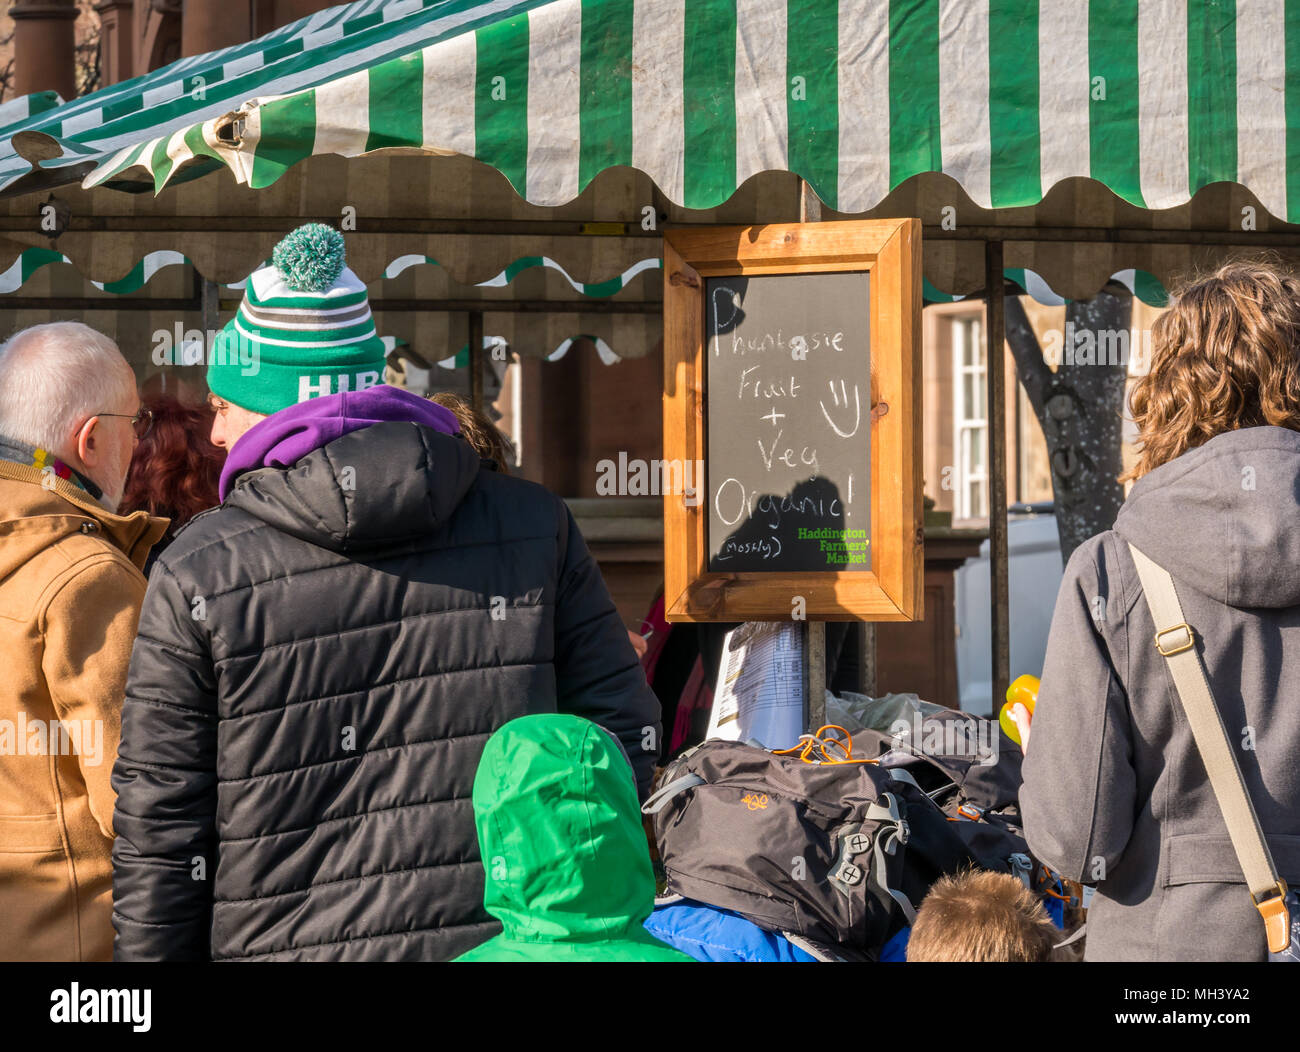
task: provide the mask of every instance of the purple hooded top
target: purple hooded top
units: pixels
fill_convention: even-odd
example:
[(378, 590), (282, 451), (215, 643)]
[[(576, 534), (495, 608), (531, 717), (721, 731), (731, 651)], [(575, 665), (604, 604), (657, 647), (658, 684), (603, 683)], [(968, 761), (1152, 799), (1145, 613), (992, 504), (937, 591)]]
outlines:
[(227, 457), (219, 481), (220, 500), (225, 501), (240, 473), (265, 467), (288, 468), (306, 455), (345, 435), (381, 422), (413, 422), (450, 435), (459, 434), (460, 427), (455, 415), (446, 408), (403, 389), (387, 385), (378, 385), (359, 392), (346, 392), (312, 399), (277, 412), (249, 429), (236, 443)]

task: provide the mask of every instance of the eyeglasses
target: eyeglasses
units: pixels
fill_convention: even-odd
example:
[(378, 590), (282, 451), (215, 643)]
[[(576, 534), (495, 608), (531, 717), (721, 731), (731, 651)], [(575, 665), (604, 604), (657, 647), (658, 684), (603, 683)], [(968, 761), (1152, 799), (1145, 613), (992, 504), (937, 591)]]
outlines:
[(151, 430), (153, 423), (153, 415), (150, 409), (143, 407), (133, 417), (126, 414), (107, 413), (103, 412), (94, 414), (94, 416), (109, 417), (118, 417), (130, 419), (137, 439), (143, 439)]

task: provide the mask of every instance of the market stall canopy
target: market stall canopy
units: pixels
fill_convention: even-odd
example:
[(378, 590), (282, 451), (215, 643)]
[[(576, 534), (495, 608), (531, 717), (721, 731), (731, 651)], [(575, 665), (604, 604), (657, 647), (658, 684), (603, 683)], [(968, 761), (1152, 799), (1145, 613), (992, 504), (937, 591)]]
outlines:
[[(593, 284), (576, 282), (556, 260), (545, 257), (522, 257), (491, 278), (476, 284), (475, 288), (507, 288), (520, 275), (534, 268), (547, 268), (559, 274), (572, 290), (584, 296), (602, 298), (618, 294), (643, 272), (662, 270), (662, 258), (644, 259), (608, 281)], [(171, 250), (148, 252), (124, 278), (111, 282), (91, 281), (96, 290), (125, 296), (145, 288), (154, 277), (170, 267), (193, 267), (192, 261), (182, 254)], [(28, 248), (6, 270), (0, 273), (0, 295), (14, 293), (23, 288), (42, 268), (56, 263), (71, 264), (71, 260), (58, 251), (42, 248)], [(1023, 268), (1006, 268), (1003, 275), (1012, 286), (1044, 306), (1061, 306), (1069, 300), (1054, 291), (1040, 275)], [(1165, 306), (1168, 292), (1155, 277), (1145, 272), (1130, 269), (1113, 275), (1109, 278), (1149, 305)], [(395, 259), (384, 271), (384, 280), (390, 280), (415, 265), (441, 265), (432, 257), (420, 254), (405, 254)], [(922, 301), (928, 304), (957, 302), (967, 297), (940, 292), (925, 280)], [(223, 288), (234, 289), (245, 287), (245, 281), (228, 283)]]
[[(568, 353), (575, 339), (588, 338), (604, 363), (647, 355), (660, 340), (662, 276), (658, 242), (652, 238), (637, 239), (642, 253), (633, 265), (597, 283), (583, 282), (545, 252), (546, 236), (486, 238), (492, 246), (539, 253), (515, 256), (510, 263), (468, 284), (460, 282), (430, 247), (472, 257), (469, 235), (428, 236), (358, 231), (346, 234), (349, 263), (368, 285), (378, 332), (399, 340), (403, 355), (428, 367), (444, 362), (468, 342), (468, 312), (481, 312), (485, 337), (496, 337), (521, 357), (554, 359)], [(61, 235), (56, 248), (24, 247), (7, 267), (0, 259), (0, 307), (4, 312), (5, 332), (78, 313), (79, 319), (115, 336), (143, 376), (162, 364), (150, 350), (159, 333), (170, 343), (200, 339), (207, 328), (218, 328), (234, 315), (248, 274), (268, 262), (274, 243), (301, 220), (272, 218), (261, 230), (228, 230), (196, 236), (192, 230), (91, 231)], [(617, 237), (572, 238), (589, 246), (586, 258), (600, 260)], [(129, 253), (138, 247), (176, 243), (184, 250), (150, 248), (137, 258)], [(210, 250), (214, 239), (227, 257), (219, 268)], [(204, 310), (204, 281), (210, 282), (207, 314)], [(135, 220), (139, 227), (154, 226), (156, 221)], [(103, 224), (110, 216), (85, 217)], [(259, 217), (236, 219), (248, 226)]]
[(85, 187), (147, 178), (155, 188), (222, 164), (253, 188), (271, 185), (299, 160), (320, 152), (354, 156), (387, 147), (474, 156), (500, 170), (524, 199), (543, 206), (569, 202), (605, 168), (624, 165), (646, 172), (670, 201), (692, 209), (715, 207), (756, 172), (795, 171), (834, 210), (853, 213), (870, 210), (903, 181), (922, 172), (946, 172), (983, 208), (1031, 206), (1060, 181), (1078, 175), (1099, 180), (1130, 204), (1157, 210), (1182, 205), (1203, 186), (1227, 180), (1250, 188), (1267, 211), (1290, 221), (1300, 218), (1300, 143), (1288, 119), (1300, 101), (1300, 10), (1283, 0), (1204, 4), (1175, 0), (1044, 0), (1014, 4), (972, 0), (514, 0), (365, 0), (315, 14), (247, 44), (186, 59), (9, 126), (0, 168), (0, 190), (31, 181), (83, 178)]
[(0, 134), (10, 126), (22, 123), (37, 115), (48, 111), (64, 104), (63, 98), (56, 91), (44, 91), (17, 97), (0, 105)]
[[(1244, 246), (1295, 253), (1300, 165), (1300, 85), (1300, 7), (1277, 0), (1214, 7), (1167, 0), (1025, 2), (858, 0), (560, 0), (367, 3), (325, 10), (249, 43), (192, 58), (0, 127), (0, 271), (33, 247), (60, 251), (88, 278), (106, 285), (126, 279), (151, 253), (180, 252), (204, 278), (225, 284), (244, 277), (304, 217), (336, 222), (348, 204), (359, 212), (348, 255), (368, 283), (406, 254), (431, 256), (461, 285), (477, 287), (526, 258), (550, 258), (578, 285), (603, 289), (658, 254), (664, 224), (784, 222), (799, 219), (801, 175), (828, 205), (822, 217), (921, 215), (925, 224), (924, 274), (936, 296), (979, 294), (984, 282), (984, 240), (1004, 239), (1006, 268), (1033, 272), (1058, 298), (1088, 298), (1116, 274), (1144, 273), (1165, 284)], [(57, 229), (35, 220), (57, 210)]]
[[(693, 211), (666, 202), (646, 175), (628, 167), (604, 170), (574, 202), (549, 208), (524, 203), (498, 171), (467, 157), (404, 156), (383, 151), (355, 159), (324, 155), (308, 158), (267, 189), (253, 190), (226, 172), (171, 186), (159, 196), (71, 186), (0, 199), (0, 273), (8, 273), (28, 251), (28, 266), (52, 254), (65, 257), (88, 280), (116, 288), (165, 252), (184, 257), (202, 277), (222, 285), (239, 281), (265, 260), (278, 239), (306, 219), (343, 225), (351, 267), (369, 284), (381, 280), (393, 262), (410, 255), (431, 257), (459, 287), (453, 298), (518, 295), (518, 282), (498, 283), (502, 273), (515, 274), (521, 260), (548, 258), (568, 277), (557, 289), (576, 298), (660, 297), (661, 274), (644, 268), (661, 256), (660, 233), (665, 226), (692, 224), (724, 225), (798, 221), (801, 181), (792, 173), (768, 172), (751, 177), (723, 206)], [(980, 295), (984, 281), (984, 239), (1004, 239), (1006, 268), (1034, 272), (1058, 298), (1087, 299), (1118, 273), (1141, 272), (1165, 286), (1241, 247), (1295, 254), (1296, 230), (1268, 215), (1248, 189), (1229, 183), (1211, 184), (1179, 208), (1155, 211), (1129, 204), (1092, 179), (1062, 180), (1036, 205), (995, 210), (979, 208), (950, 176), (924, 172), (895, 189), (866, 217), (921, 216), (925, 224), (923, 266), (931, 297)], [(1144, 284), (1134, 290), (1150, 303), (1163, 298)], [(24, 269), (19, 265), (7, 291), (17, 291)], [(643, 229), (645, 209), (655, 212), (654, 229)], [(825, 219), (849, 216), (824, 210)], [(351, 208), (355, 225), (343, 223)]]

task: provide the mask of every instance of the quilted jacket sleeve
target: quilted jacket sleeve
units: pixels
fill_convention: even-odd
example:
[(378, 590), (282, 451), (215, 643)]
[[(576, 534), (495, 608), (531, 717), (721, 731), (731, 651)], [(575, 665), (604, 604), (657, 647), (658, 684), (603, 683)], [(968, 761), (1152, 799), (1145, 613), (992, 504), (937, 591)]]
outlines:
[(571, 514), (565, 506), (560, 540), (561, 566), (556, 608), (556, 645), (557, 695), (559, 711), (588, 718), (617, 736), (627, 753), (635, 771), (639, 798), (646, 798), (659, 750), (661, 707), (648, 683), (599, 570)]
[(116, 931), (115, 961), (209, 960), (215, 846), (217, 709), (215, 677), (202, 616), (204, 609), (161, 561), (151, 575), (129, 668), (118, 757), (111, 780), (116, 791), (113, 920)]

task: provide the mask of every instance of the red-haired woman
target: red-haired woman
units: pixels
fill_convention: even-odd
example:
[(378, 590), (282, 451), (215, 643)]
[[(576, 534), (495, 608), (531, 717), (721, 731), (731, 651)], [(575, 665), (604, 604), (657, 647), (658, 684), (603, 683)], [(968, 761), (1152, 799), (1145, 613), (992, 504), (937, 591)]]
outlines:
[(188, 406), (169, 396), (157, 396), (146, 401), (144, 406), (152, 412), (153, 426), (138, 443), (132, 459), (120, 514), (143, 509), (154, 515), (171, 519), (167, 533), (151, 551), (145, 569), (147, 575), (158, 555), (193, 516), (218, 504), (218, 480), (225, 453), (209, 441), (213, 414), (205, 407)]

